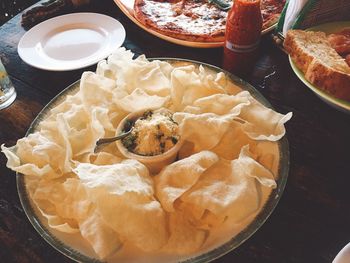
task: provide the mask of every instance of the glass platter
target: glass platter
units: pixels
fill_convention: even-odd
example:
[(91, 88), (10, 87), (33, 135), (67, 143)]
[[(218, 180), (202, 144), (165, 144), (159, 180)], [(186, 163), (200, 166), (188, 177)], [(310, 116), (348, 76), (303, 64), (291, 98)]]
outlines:
[[(254, 219), (240, 232), (225, 243), (200, 255), (191, 258), (181, 259), (180, 262), (208, 262), (226, 254), (236, 248), (256, 232), (264, 223), (273, 211), (280, 199), (286, 185), (289, 169), (289, 146), (285, 135), (278, 143), (278, 154), (279, 159), (276, 179), (277, 187), (273, 189), (266, 202)], [(85, 253), (86, 250), (81, 243), (69, 244), (62, 234), (49, 228), (46, 222), (32, 202), (27, 192), (25, 176), (21, 174), (17, 174), (17, 188), (21, 203), (30, 222), (43, 239), (47, 242), (54, 248), (66, 256), (78, 262), (103, 262), (98, 259), (94, 253)], [(224, 72), (234, 84), (238, 86), (243, 90), (248, 90), (252, 96), (266, 106), (272, 108), (271, 104), (251, 85), (235, 76), (217, 67), (207, 64), (183, 59), (161, 58), (156, 58), (177, 65), (192, 64), (196, 66), (203, 65), (205, 68), (214, 72)], [(34, 120), (27, 131), (26, 136), (35, 131), (40, 123), (54, 106), (65, 100), (66, 97), (77, 92), (79, 88), (79, 80), (65, 89), (50, 101), (42, 110)]]
[[(305, 79), (304, 74), (297, 67), (289, 55), (289, 61), (292, 68), (294, 72), (301, 81), (311, 90), (322, 100), (329, 105), (336, 109), (346, 113), (350, 113), (350, 102), (336, 98), (323, 91), (319, 88)], [(341, 22), (335, 22), (323, 24), (307, 29), (311, 31), (322, 31), (328, 34), (341, 31), (342, 29), (350, 27), (350, 21), (343, 21)]]
[[(145, 26), (136, 19), (133, 13), (133, 10), (134, 0), (114, 0), (115, 3), (128, 18), (141, 28), (149, 33), (162, 39), (170, 42), (176, 44), (190, 47), (201, 48), (213, 48), (220, 47), (224, 46), (224, 42), (199, 42), (189, 41), (183, 40), (168, 36), (153, 30)], [(276, 26), (277, 22), (276, 23), (265, 29), (262, 32), (263, 35), (268, 33), (272, 31)]]

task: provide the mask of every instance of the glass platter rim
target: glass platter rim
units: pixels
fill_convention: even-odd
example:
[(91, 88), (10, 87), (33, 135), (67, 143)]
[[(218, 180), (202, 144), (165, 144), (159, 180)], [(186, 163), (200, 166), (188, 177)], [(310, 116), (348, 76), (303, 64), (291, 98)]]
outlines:
[[(278, 142), (279, 156), (280, 156), (278, 170), (277, 187), (271, 191), (271, 193), (266, 202), (254, 219), (240, 232), (228, 241), (215, 248), (197, 256), (180, 261), (181, 263), (205, 262), (209, 262), (218, 258), (232, 251), (247, 240), (265, 223), (276, 207), (281, 197), (287, 182), (289, 170), (289, 144), (285, 134)], [(85, 255), (66, 244), (56, 236), (50, 232), (49, 227), (45, 226), (37, 217), (36, 213), (26, 189), (24, 175), (16, 172), (16, 178), (17, 190), (21, 204), (29, 221), (40, 236), (51, 246), (62, 254), (71, 259), (78, 262), (88, 262), (99, 263), (105, 261)], [(148, 58), (148, 60), (159, 60), (171, 63), (182, 62), (190, 63), (197, 66), (202, 65), (216, 72), (222, 72), (231, 79), (232, 82), (237, 85), (243, 90), (248, 90), (253, 97), (269, 108), (274, 109), (270, 103), (260, 92), (247, 82), (228, 72), (216, 66), (209, 64), (193, 60), (177, 58), (169, 58), (164, 57), (160, 58)], [(64, 89), (45, 105), (32, 122), (25, 135), (26, 136), (34, 132), (36, 127), (49, 111), (53, 107), (60, 103), (67, 95), (73, 94), (78, 91), (80, 78)]]

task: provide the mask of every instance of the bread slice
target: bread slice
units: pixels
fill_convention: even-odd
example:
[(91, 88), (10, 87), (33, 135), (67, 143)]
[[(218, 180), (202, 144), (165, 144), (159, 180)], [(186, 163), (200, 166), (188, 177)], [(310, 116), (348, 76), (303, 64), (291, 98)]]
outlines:
[(314, 85), (337, 98), (350, 101), (350, 68), (346, 62), (330, 45), (324, 32), (319, 32), (299, 30), (288, 30), (284, 43), (285, 48), (298, 68), (304, 73), (306, 79)]

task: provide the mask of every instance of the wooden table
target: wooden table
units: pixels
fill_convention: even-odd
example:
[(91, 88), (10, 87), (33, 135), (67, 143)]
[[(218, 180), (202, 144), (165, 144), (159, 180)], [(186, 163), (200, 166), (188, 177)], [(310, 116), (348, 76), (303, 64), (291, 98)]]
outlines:
[[(286, 55), (273, 45), (267, 35), (262, 42), (262, 52), (253, 72), (247, 80), (261, 92), (280, 113), (292, 111), (294, 115), (291, 121), (286, 124), (287, 136), (290, 146), (290, 171), (286, 189), (276, 209), (264, 225), (249, 239), (239, 247), (215, 262), (270, 262), (331, 262), (340, 249), (350, 241), (350, 120), (349, 115), (338, 111), (325, 104), (300, 82), (291, 69)], [(7, 109), (0, 111), (0, 144), (4, 143), (8, 146), (14, 145), (17, 139), (23, 137), (30, 124), (41, 109), (59, 92), (73, 82), (79, 79), (84, 70), (95, 70), (96, 65), (80, 70), (61, 72), (50, 72), (36, 69), (24, 63), (17, 54), (17, 44), (25, 31), (20, 25), (20, 19), (18, 15), (0, 28), (0, 56), (18, 92), (16, 101)], [(6, 168), (6, 161), (4, 155), (0, 153), (0, 262), (72, 262), (45, 242), (29, 223), (19, 201), (16, 186), (15, 173)], [(184, 47), (169, 43), (148, 34), (130, 21), (111, 0), (100, 0), (98, 6), (92, 4), (82, 10), (107, 14), (119, 20), (125, 26), (127, 37), (123, 46), (137, 54), (144, 54), (148, 57), (171, 57), (192, 59), (221, 66), (222, 49), (199, 49)], [(273, 71), (277, 72), (264, 81), (264, 76)]]

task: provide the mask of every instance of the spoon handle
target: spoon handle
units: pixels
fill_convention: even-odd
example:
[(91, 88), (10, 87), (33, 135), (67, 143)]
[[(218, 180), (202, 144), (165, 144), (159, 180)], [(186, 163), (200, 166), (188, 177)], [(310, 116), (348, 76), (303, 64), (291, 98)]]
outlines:
[(96, 143), (96, 145), (100, 145), (102, 144), (109, 143), (122, 139), (127, 136), (130, 132), (131, 131), (124, 133), (114, 137), (104, 138), (99, 139)]
[(96, 145), (94, 150), (95, 154), (98, 150), (98, 147), (101, 145), (109, 143), (122, 139), (131, 133), (132, 129), (127, 132), (126, 132), (114, 137), (104, 138), (99, 139), (96, 143)]

